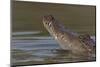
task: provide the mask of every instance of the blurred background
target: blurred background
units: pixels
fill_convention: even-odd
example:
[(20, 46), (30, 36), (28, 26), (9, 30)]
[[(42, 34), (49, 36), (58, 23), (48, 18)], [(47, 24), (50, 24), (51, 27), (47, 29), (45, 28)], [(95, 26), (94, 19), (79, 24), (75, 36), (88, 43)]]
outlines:
[(57, 20), (58, 18), (58, 21), (60, 21), (67, 27), (73, 31), (80, 33), (87, 33), (93, 35), (95, 35), (95, 31), (96, 17), (95, 19), (96, 15), (96, 8), (95, 6), (91, 6), (87, 5), (89, 6), (83, 5), (85, 6), (79, 5), (75, 5), (63, 4), (47, 3), (31, 2), (15, 1), (13, 1), (12, 12), (12, 30), (13, 32), (22, 31), (37, 31), (37, 30), (42, 32), (41, 34), (49, 35), (48, 34), (48, 33), (44, 27), (43, 28), (42, 20), (42, 16), (50, 14), (54, 16)]

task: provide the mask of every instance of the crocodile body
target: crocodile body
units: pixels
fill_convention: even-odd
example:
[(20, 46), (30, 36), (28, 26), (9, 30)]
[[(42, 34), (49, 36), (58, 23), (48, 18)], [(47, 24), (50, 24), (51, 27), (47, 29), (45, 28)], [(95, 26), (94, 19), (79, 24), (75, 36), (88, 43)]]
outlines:
[(43, 22), (44, 26), (51, 35), (52, 36), (53, 36), (55, 40), (59, 43), (60, 47), (64, 50), (70, 50), (74, 53), (81, 55), (83, 55), (88, 56), (92, 54), (90, 53), (96, 52), (94, 50), (94, 46), (95, 44), (93, 40), (91, 39), (89, 35), (88, 36), (86, 35), (82, 36), (84, 35), (79, 35), (76, 33), (71, 31), (67, 28), (63, 27), (65, 26), (63, 25), (58, 21), (51, 15), (48, 15), (43, 17)]

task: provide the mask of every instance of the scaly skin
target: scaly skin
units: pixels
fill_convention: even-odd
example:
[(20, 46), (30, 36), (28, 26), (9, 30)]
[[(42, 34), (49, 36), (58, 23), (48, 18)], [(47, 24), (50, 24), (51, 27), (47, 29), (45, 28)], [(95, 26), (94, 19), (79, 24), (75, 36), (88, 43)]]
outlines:
[[(94, 48), (93, 44), (96, 44), (92, 42), (94, 41), (89, 41), (92, 39), (88, 37), (86, 38), (85, 36), (80, 36), (76, 33), (73, 32), (66, 28), (65, 30), (65, 28), (62, 24), (55, 19), (52, 15), (48, 15), (43, 17), (43, 22), (44, 26), (47, 30), (55, 39), (59, 44), (60, 45), (62, 49), (67, 50), (71, 50), (73, 53), (85, 56), (89, 56), (94, 52), (95, 52), (93, 48)], [(82, 39), (82, 37), (84, 38), (85, 37), (85, 39)]]

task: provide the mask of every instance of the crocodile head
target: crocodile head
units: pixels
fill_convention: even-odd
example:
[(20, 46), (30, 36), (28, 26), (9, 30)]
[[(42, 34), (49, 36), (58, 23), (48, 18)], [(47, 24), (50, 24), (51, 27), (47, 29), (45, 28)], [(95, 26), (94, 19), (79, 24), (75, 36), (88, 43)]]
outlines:
[(45, 28), (46, 26), (46, 28), (48, 31), (54, 28), (55, 19), (54, 18), (52, 15), (46, 15), (48, 16), (43, 16), (43, 23)]
[(48, 31), (48, 32), (52, 34), (56, 34), (59, 30), (61, 27), (59, 27), (59, 24), (52, 15), (45, 15), (47, 16), (43, 16), (43, 22), (44, 26)]

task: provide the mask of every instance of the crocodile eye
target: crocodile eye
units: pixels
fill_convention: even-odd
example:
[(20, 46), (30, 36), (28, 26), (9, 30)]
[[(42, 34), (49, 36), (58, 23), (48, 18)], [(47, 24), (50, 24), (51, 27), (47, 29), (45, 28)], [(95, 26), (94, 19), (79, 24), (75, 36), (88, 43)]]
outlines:
[(45, 23), (48, 24), (48, 22)]

